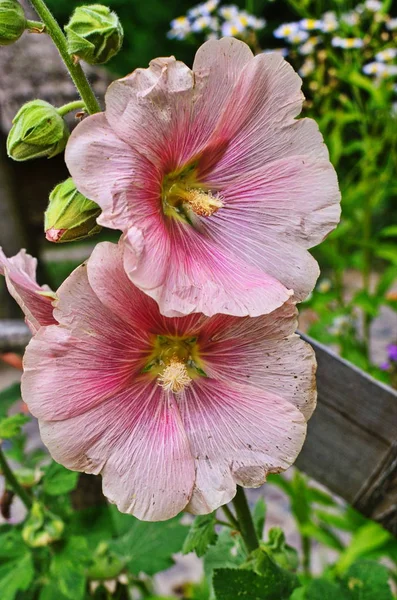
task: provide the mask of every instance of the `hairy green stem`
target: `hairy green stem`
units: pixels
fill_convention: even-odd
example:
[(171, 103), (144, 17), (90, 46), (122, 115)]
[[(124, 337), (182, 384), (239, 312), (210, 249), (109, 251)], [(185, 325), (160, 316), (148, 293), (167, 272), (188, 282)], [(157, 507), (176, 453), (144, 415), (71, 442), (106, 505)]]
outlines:
[(81, 100), (77, 100), (79, 101), (74, 101), (66, 104), (58, 108), (57, 107), (57, 111), (60, 116), (64, 116), (70, 112), (77, 110), (80, 110), (85, 108), (85, 102)]
[(28, 510), (32, 507), (32, 499), (26, 491), (20, 484), (17, 480), (8, 463), (0, 445), (0, 469), (7, 483), (12, 489), (15, 493), (22, 501), (25, 505)]
[(239, 524), (236, 518), (230, 509), (227, 505), (225, 505), (221, 507), (227, 518), (229, 523), (234, 527), (234, 529), (238, 530), (240, 529)]
[(102, 111), (90, 85), (79, 63), (75, 64), (68, 51), (66, 39), (58, 23), (48, 8), (43, 0), (30, 0), (33, 7), (45, 25), (46, 31), (51, 37), (60, 54), (79, 93), (89, 113), (92, 114)]
[(259, 547), (259, 543), (252, 518), (252, 516), (248, 504), (243, 487), (237, 486), (237, 491), (236, 495), (232, 501), (236, 512), (239, 529), (243, 538), (246, 547), (249, 553)]
[(27, 29), (32, 32), (39, 33), (44, 33), (46, 28), (44, 23), (37, 21), (31, 20), (27, 20), (26, 23), (26, 29)]

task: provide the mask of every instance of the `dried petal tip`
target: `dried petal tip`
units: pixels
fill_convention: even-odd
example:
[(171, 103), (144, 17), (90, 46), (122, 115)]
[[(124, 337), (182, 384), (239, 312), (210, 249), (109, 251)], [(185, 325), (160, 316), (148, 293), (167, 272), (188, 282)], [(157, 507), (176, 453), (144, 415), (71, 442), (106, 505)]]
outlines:
[(195, 214), (205, 217), (209, 217), (223, 207), (223, 201), (219, 195), (214, 195), (210, 192), (205, 192), (198, 189), (193, 189), (188, 191), (184, 198)]
[(185, 363), (174, 357), (165, 368), (163, 372), (159, 375), (158, 380), (159, 385), (168, 391), (171, 391), (175, 393), (179, 393), (190, 384), (192, 380), (188, 373)]

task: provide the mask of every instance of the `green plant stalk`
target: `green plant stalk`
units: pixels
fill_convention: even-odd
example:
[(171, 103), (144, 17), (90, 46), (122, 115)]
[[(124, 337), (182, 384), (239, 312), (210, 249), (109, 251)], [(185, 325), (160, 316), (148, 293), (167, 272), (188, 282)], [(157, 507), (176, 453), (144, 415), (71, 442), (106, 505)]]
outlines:
[(239, 530), (239, 524), (229, 507), (225, 505), (221, 507), (227, 518), (230, 525), (234, 527), (234, 529)]
[(26, 491), (20, 484), (17, 480), (8, 463), (0, 445), (0, 469), (8, 485), (12, 488), (15, 493), (22, 501), (25, 505), (29, 511), (32, 506), (32, 499)]
[(43, 0), (30, 0), (33, 7), (45, 25), (46, 31), (51, 37), (60, 55), (63, 60), (76, 87), (89, 113), (93, 114), (101, 111), (99, 104), (87, 79), (80, 64), (75, 64), (68, 52), (67, 43), (66, 39), (58, 23), (48, 8)]
[(255, 529), (251, 514), (245, 494), (244, 489), (238, 485), (236, 495), (232, 501), (236, 512), (239, 528), (248, 552), (251, 552), (259, 547), (259, 541)]
[(27, 20), (26, 23), (26, 28), (30, 31), (44, 33), (45, 31), (45, 26), (43, 22), (31, 20)]
[(310, 537), (306, 536), (307, 535), (302, 535), (302, 551), (303, 557), (302, 559), (303, 571), (306, 576), (310, 576), (311, 572), (311, 542)]
[(78, 100), (66, 104), (58, 108), (57, 109), (58, 114), (63, 117), (64, 116), (70, 112), (77, 110), (80, 110), (85, 108), (85, 104), (83, 100)]

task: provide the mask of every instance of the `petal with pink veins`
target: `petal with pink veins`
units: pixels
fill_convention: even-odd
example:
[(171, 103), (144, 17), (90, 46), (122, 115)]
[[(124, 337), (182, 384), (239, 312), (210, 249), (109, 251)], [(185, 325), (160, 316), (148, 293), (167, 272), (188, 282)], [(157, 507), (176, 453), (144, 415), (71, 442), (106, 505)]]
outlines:
[(286, 469), (294, 462), (302, 447), (306, 433), (306, 422), (301, 412), (291, 404), (280, 396), (245, 385), (234, 385), (210, 379), (201, 379), (196, 384), (186, 389), (179, 403), (182, 418), (196, 464), (196, 479), (192, 497), (187, 509), (195, 514), (205, 514), (230, 501), (236, 493), (236, 484), (246, 487), (257, 487), (263, 484), (268, 473), (277, 473)]
[(165, 394), (159, 386), (136, 380), (128, 389), (82, 414), (63, 421), (43, 421), (40, 425), (41, 436), (55, 460), (70, 469), (103, 475), (103, 494), (123, 512), (133, 514), (140, 519), (156, 521), (171, 519), (185, 508), (191, 496), (195, 477), (195, 468), (188, 441), (175, 400)]
[(6, 258), (0, 246), (0, 274), (4, 275), (8, 290), (11, 295), (19, 305), (25, 315), (27, 323), (33, 334), (37, 332), (41, 326), (57, 323), (53, 316), (53, 308), (52, 304), (56, 296), (47, 285), (41, 286), (36, 282), (36, 276), (37, 260), (22, 250), (18, 254), (10, 258)]

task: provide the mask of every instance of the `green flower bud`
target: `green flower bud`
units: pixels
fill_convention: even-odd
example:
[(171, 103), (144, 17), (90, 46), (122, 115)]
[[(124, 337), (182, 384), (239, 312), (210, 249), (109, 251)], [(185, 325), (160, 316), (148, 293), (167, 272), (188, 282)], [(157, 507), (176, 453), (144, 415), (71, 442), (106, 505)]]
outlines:
[(61, 538), (64, 531), (64, 522), (56, 515), (55, 515), (46, 509), (38, 502), (34, 502), (30, 512), (29, 518), (26, 521), (22, 531), (22, 537), (26, 544), (34, 548), (46, 546), (53, 542), (58, 540)]
[(96, 234), (102, 229), (96, 222), (96, 218), (100, 215), (101, 211), (98, 205), (81, 194), (77, 189), (72, 179), (70, 178), (56, 186), (50, 195), (48, 208), (45, 213), (45, 230), (47, 240), (53, 242), (63, 242), (74, 241), (86, 238)]
[(27, 25), (27, 21), (22, 7), (17, 0), (0, 0), (0, 46), (5, 46), (13, 43), (17, 41), (25, 30)]
[(126, 564), (121, 560), (110, 550), (105, 542), (101, 542), (92, 556), (91, 562), (89, 566), (86, 570), (86, 577), (91, 580), (105, 580), (117, 578), (124, 569)]
[(102, 64), (108, 62), (112, 57), (118, 53), (122, 45), (123, 39), (123, 29), (117, 15), (106, 6), (98, 4), (92, 4), (94, 5), (77, 7), (72, 15), (70, 20), (65, 29), (68, 45), (68, 50), (70, 54), (90, 64)]
[(69, 131), (65, 121), (58, 113), (55, 107), (45, 101), (39, 100), (34, 100), (25, 104), (18, 112), (13, 120), (13, 125), (9, 133), (7, 140), (7, 151), (9, 156), (17, 161), (23, 161), (36, 158), (45, 157), (51, 158), (64, 150), (69, 136)]

